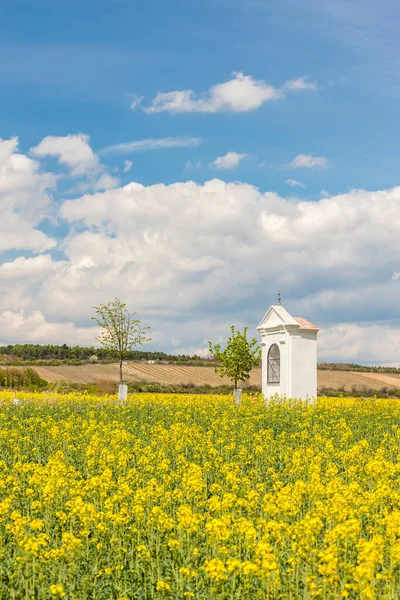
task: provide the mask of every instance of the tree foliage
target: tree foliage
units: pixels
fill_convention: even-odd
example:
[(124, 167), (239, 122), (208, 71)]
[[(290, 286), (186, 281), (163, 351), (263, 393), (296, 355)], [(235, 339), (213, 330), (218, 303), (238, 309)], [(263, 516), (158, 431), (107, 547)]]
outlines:
[(221, 377), (227, 376), (234, 382), (235, 390), (239, 381), (245, 381), (249, 379), (252, 368), (258, 364), (262, 354), (255, 337), (251, 340), (247, 340), (247, 327), (244, 328), (243, 333), (239, 331), (235, 331), (235, 327), (232, 324), (231, 331), (231, 336), (228, 338), (226, 348), (221, 351), (221, 345), (217, 344), (213, 346), (211, 342), (208, 342), (210, 352), (215, 358), (219, 364), (215, 366), (215, 371), (219, 373)]
[(24, 369), (8, 368), (0, 368), (0, 388), (14, 388), (20, 390), (45, 390), (48, 386), (47, 382), (43, 379), (32, 369), (28, 368)]
[[(77, 361), (76, 364), (80, 364), (84, 361), (88, 361), (92, 355), (98, 355), (99, 361), (110, 359), (110, 354), (105, 348), (95, 348), (92, 346), (76, 346), (45, 344), (11, 344), (0, 346), (0, 358), (3, 362), (40, 361)], [(183, 363), (203, 360), (197, 355), (172, 354), (160, 351), (130, 350), (126, 354), (126, 360), (149, 360), (178, 361)]]
[(136, 313), (130, 313), (127, 308), (126, 304), (122, 303), (119, 299), (116, 298), (107, 304), (103, 304), (93, 307), (97, 315), (91, 318), (103, 329), (100, 335), (96, 338), (100, 345), (111, 354), (119, 358), (120, 372), (120, 383), (123, 383), (122, 365), (127, 356), (128, 352), (138, 345), (141, 345), (151, 339), (146, 335), (150, 327), (142, 327), (140, 319), (134, 318)]

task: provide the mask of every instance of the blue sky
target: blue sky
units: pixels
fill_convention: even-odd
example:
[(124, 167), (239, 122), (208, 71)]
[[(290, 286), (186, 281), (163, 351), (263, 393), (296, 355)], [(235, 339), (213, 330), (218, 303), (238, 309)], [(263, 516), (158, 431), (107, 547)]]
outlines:
[[(293, 172), (282, 168), (301, 152), (326, 156), (330, 163), (329, 171), (303, 174), (308, 195), (318, 196), (322, 187), (334, 194), (350, 187), (385, 187), (397, 184), (397, 132), (395, 127), (399, 100), (397, 25), (400, 9), (392, 2), (334, 2), (248, 1), (168, 2), (97, 2), (95, 11), (91, 3), (38, 1), (34, 3), (6, 0), (0, 27), (1, 44), (0, 89), (0, 125), (3, 138), (19, 134), (22, 148), (30, 148), (46, 135), (65, 135), (78, 130), (88, 134), (96, 151), (108, 145), (141, 138), (189, 135), (204, 136), (204, 144), (190, 155), (194, 161), (208, 162), (230, 150), (257, 156), (258, 160), (249, 160), (227, 177), (250, 180), (260, 187), (283, 191), (283, 181)], [(159, 91), (190, 89), (199, 92), (228, 79), (237, 70), (278, 87), (288, 80), (308, 75), (318, 85), (319, 91), (313, 94), (294, 95), (282, 102), (267, 103), (258, 110), (238, 115), (169, 114), (149, 115), (129, 110), (130, 94), (137, 94), (149, 101)], [(159, 152), (135, 157), (135, 174), (138, 181), (148, 184), (157, 181), (171, 182), (186, 177), (184, 170), (188, 152), (183, 149), (168, 154)], [(207, 180), (209, 172), (204, 169), (194, 175), (197, 181)], [(107, 161), (114, 166), (119, 161), (110, 157)]]
[[(0, 196), (4, 217), (3, 240), (21, 219), (21, 237), (0, 244), (0, 277), (3, 288), (0, 307), (3, 338), (45, 341), (46, 337), (91, 343), (90, 312), (76, 308), (85, 302), (105, 301), (116, 286), (157, 329), (152, 345), (161, 349), (198, 350), (205, 346), (207, 331), (223, 338), (231, 322), (254, 326), (281, 287), (289, 310), (318, 321), (324, 330), (322, 348), (324, 358), (395, 364), (400, 346), (400, 322), (397, 316), (398, 280), (397, 216), (400, 154), (398, 139), (400, 5), (393, 0), (228, 0), (152, 2), (118, 0), (98, 3), (3, 0), (0, 24), (0, 139), (19, 138), (19, 144), (5, 154)], [(101, 241), (116, 259), (101, 272), (96, 262)], [(83, 283), (89, 276), (106, 282), (92, 298)], [(394, 349), (365, 352), (365, 345), (383, 337)], [(58, 285), (70, 302), (56, 310)], [(148, 245), (145, 262), (138, 261), (143, 243)], [(260, 237), (259, 226), (266, 237), (261, 247), (251, 240)], [(212, 187), (206, 183), (218, 179), (229, 187)], [(244, 279), (245, 257), (254, 265)], [(143, 191), (124, 187), (132, 182), (144, 186)], [(18, 168), (11, 154), (27, 159)], [(215, 201), (221, 209), (210, 224)], [(176, 248), (179, 227), (186, 229)], [(125, 274), (129, 274), (129, 286), (121, 285)], [(323, 251), (329, 258), (318, 266)], [(123, 255), (128, 245), (132, 255)]]

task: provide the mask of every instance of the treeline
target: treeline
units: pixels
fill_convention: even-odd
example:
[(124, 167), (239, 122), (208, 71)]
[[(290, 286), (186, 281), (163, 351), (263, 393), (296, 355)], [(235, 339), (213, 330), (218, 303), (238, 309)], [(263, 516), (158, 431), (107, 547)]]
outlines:
[[(76, 346), (44, 344), (46, 345), (34, 344), (16, 344), (14, 345), (0, 346), (0, 359), (5, 357), (16, 358), (22, 361), (39, 361), (43, 360), (64, 361), (87, 361), (93, 356), (97, 356), (99, 360), (108, 360), (112, 358), (109, 352), (100, 348)], [(179, 355), (174, 355), (162, 352), (136, 350), (127, 352), (126, 360), (153, 360), (178, 361), (183, 362), (197, 360), (201, 360), (199, 356)]]
[(324, 362), (318, 364), (318, 369), (321, 370), (342, 371), (365, 372), (379, 373), (396, 374), (400, 374), (400, 368), (393, 367), (373, 366), (369, 366), (361, 365), (350, 363), (332, 363)]
[(35, 370), (28, 368), (24, 369), (8, 368), (0, 369), (0, 388), (34, 391), (42, 391), (48, 389), (48, 383), (37, 374)]

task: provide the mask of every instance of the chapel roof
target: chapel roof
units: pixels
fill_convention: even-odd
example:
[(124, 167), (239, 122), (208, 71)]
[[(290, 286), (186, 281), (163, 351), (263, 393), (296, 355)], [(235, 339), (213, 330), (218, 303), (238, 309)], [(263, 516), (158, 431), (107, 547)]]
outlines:
[(300, 325), (300, 329), (309, 329), (318, 330), (319, 328), (315, 325), (306, 319), (301, 317), (294, 317), (294, 320)]
[(303, 317), (292, 317), (283, 306), (279, 304), (280, 305), (272, 305), (264, 316), (257, 328), (260, 332), (270, 329), (291, 327), (296, 327), (300, 330), (308, 330), (319, 331), (318, 327)]

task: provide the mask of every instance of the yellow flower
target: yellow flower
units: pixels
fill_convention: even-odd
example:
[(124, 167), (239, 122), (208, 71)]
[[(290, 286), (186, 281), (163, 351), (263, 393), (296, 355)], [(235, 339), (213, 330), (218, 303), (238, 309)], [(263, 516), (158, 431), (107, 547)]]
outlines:
[(169, 538), (167, 542), (168, 548), (172, 551), (177, 549), (178, 547), (179, 549), (179, 542), (177, 539), (173, 538)]
[(160, 591), (168, 593), (172, 591), (170, 584), (162, 580), (160, 580), (157, 582), (156, 589), (158, 591)]
[(50, 591), (51, 595), (56, 597), (57, 598), (62, 598), (66, 596), (66, 594), (62, 585), (58, 584), (52, 584), (50, 587)]
[(258, 570), (258, 566), (254, 563), (250, 561), (246, 561), (241, 565), (241, 569), (244, 575), (252, 575), (257, 573), (259, 569)]
[(228, 578), (227, 574), (227, 570), (224, 564), (221, 560), (217, 559), (213, 559), (209, 560), (206, 560), (204, 564), (204, 568), (206, 572), (210, 578), (217, 582), (222, 582)]
[(196, 577), (197, 575), (197, 571), (194, 571), (196, 570), (185, 567), (183, 567), (179, 569), (179, 571), (183, 576), (190, 577)]
[[(252, 600), (260, 589), (269, 598), (288, 598), (297, 593), (314, 600), (325, 598), (395, 598), (400, 582), (400, 402), (389, 399), (321, 398), (311, 407), (292, 399), (272, 399), (267, 405), (260, 395), (245, 395), (239, 413), (229, 396), (132, 393), (122, 411), (112, 396), (97, 397), (84, 393), (21, 393), (22, 410), (10, 410), (13, 394), (0, 390), (0, 560), (5, 569), (23, 572), (27, 589), (37, 589), (37, 597), (67, 598), (72, 579), (75, 598), (104, 595), (104, 585), (113, 585), (124, 600), (131, 588), (144, 597), (148, 591), (142, 573), (155, 575), (153, 597), (195, 598), (230, 595)], [(6, 591), (0, 586), (0, 596), (18, 597), (17, 581), (11, 578)], [(83, 558), (91, 580), (79, 576)], [(50, 572), (59, 574), (51, 588), (46, 581)], [(175, 573), (178, 589), (168, 578)]]
[(40, 519), (33, 519), (30, 523), (30, 528), (34, 531), (42, 531), (44, 527), (44, 524), (42, 520)]

